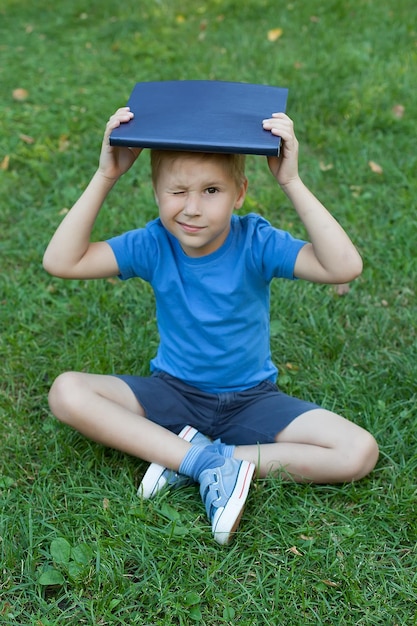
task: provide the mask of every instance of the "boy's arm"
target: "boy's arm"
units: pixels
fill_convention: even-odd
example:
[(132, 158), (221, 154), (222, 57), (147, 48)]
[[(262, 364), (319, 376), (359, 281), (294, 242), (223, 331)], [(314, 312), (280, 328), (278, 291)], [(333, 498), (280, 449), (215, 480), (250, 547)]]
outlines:
[(81, 279), (106, 277), (117, 275), (119, 271), (113, 252), (107, 242), (90, 242), (91, 233), (98, 214), (109, 192), (117, 181), (133, 164), (140, 153), (140, 149), (119, 148), (110, 146), (109, 139), (111, 131), (122, 123), (129, 121), (134, 116), (127, 108), (121, 108), (112, 116), (107, 124), (102, 145), (99, 166), (88, 186), (61, 223), (52, 238), (44, 254), (43, 263), (45, 269), (53, 275), (65, 278)]
[(292, 121), (282, 112), (263, 122), (264, 128), (281, 137), (283, 141), (283, 145), (280, 157), (268, 157), (268, 163), (271, 171), (285, 193), (292, 203), (307, 231), (310, 242), (303, 247), (298, 254), (294, 270), (294, 275), (299, 278), (322, 283), (342, 283), (349, 282), (358, 276), (362, 270), (362, 260), (357, 250), (344, 230), (316, 197), (312, 194), (299, 177), (298, 170), (298, 142), (294, 133)]

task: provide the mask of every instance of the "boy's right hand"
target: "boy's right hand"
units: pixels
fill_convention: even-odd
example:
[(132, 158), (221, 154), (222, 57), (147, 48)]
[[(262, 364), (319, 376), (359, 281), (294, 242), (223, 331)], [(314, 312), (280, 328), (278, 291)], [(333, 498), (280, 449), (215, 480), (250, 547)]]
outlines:
[(98, 171), (107, 179), (115, 181), (127, 171), (133, 164), (141, 152), (142, 148), (135, 148), (115, 146), (111, 146), (109, 140), (111, 132), (122, 124), (128, 122), (133, 118), (134, 114), (130, 111), (129, 107), (122, 107), (117, 110), (110, 118), (107, 124), (103, 139)]

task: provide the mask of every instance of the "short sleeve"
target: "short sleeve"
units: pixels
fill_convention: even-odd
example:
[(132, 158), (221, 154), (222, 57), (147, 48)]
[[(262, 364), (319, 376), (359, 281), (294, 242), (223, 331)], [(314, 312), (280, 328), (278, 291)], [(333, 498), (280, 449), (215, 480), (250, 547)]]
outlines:
[(132, 230), (120, 235), (107, 240), (114, 253), (119, 269), (119, 276), (123, 281), (133, 277), (139, 277), (149, 282), (152, 278), (156, 260), (159, 255), (157, 238), (153, 235), (152, 228), (145, 227), (140, 229)]
[(286, 231), (275, 228), (264, 218), (258, 216), (254, 223), (252, 239), (252, 249), (255, 262), (266, 281), (271, 281), (274, 277), (279, 278), (294, 279), (294, 270), (296, 259), (300, 250), (308, 242), (295, 238)]

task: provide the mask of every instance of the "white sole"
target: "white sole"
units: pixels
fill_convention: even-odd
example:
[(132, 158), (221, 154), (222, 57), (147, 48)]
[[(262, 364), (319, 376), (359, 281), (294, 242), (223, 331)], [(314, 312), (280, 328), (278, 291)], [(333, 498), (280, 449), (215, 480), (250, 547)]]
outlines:
[[(151, 463), (144, 475), (137, 491), (137, 495), (143, 499), (149, 499), (153, 497), (162, 489), (166, 486), (167, 482), (166, 478), (163, 475), (167, 468), (155, 463)], [(190, 426), (185, 426), (177, 436), (186, 441), (191, 441), (198, 432), (196, 429)]]
[(226, 506), (216, 512), (213, 520), (212, 529), (215, 541), (221, 545), (226, 545), (231, 541), (239, 525), (243, 512), (248, 494), (255, 468), (255, 464), (246, 461), (242, 461), (234, 490)]

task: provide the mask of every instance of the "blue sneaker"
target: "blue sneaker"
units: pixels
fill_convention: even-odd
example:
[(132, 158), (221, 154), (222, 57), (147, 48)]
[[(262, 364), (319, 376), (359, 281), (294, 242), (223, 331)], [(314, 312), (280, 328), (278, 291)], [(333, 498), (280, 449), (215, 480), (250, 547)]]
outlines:
[(245, 505), (255, 467), (253, 463), (232, 458), (226, 458), (223, 466), (212, 469), (204, 470), (199, 477), (201, 497), (206, 508), (207, 515), (212, 525), (212, 530), (215, 541), (222, 545), (228, 544), (231, 540), (238, 527)]
[[(156, 463), (152, 463), (149, 467), (144, 475), (137, 491), (137, 495), (144, 499), (149, 499), (153, 497), (165, 487), (176, 488), (194, 484), (194, 481), (189, 477), (164, 467)], [(186, 441), (192, 442), (193, 444), (205, 446), (211, 443), (211, 440), (191, 426), (187, 426), (182, 429), (178, 436)]]

